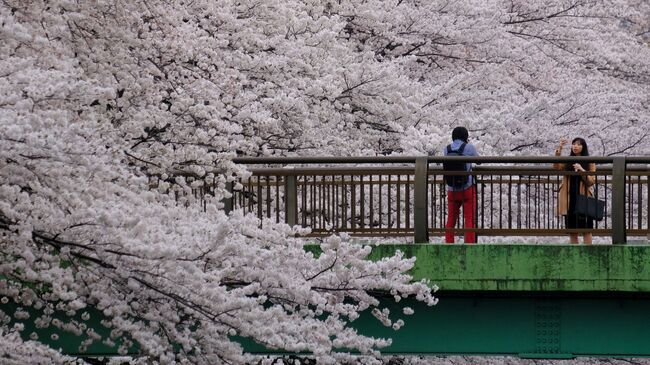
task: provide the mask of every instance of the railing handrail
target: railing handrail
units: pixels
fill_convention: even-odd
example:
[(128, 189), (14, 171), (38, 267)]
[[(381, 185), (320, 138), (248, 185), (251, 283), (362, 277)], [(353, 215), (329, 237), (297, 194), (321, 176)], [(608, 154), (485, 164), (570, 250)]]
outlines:
[[(315, 156), (313, 157), (237, 157), (232, 159), (233, 163), (250, 165), (257, 164), (352, 164), (376, 164), (415, 163), (416, 159), (421, 158), (425, 156), (375, 156), (365, 157), (361, 156), (353, 157), (339, 157)], [(498, 163), (502, 164), (507, 163), (559, 163), (577, 161), (592, 162), (598, 164), (612, 164), (614, 160), (621, 157), (613, 156), (426, 156), (427, 162), (430, 163), (442, 163), (446, 161), (475, 162), (473, 163)], [(625, 156), (626, 163), (631, 163), (650, 164), (650, 157), (644, 156)]]
[[(386, 172), (405, 173), (414, 173), (414, 166), (373, 166), (360, 168), (355, 166), (337, 166), (329, 167), (315, 166), (311, 167), (293, 166), (289, 167), (255, 168), (248, 169), (252, 174), (287, 176), (292, 175), (315, 174), (339, 175), (344, 174), (361, 174)], [(473, 166), (473, 172), (477, 173), (504, 172), (529, 173), (539, 173), (544, 172), (551, 173), (555, 175), (599, 175), (612, 172), (614, 168), (610, 165), (601, 165), (596, 172), (576, 172), (560, 170), (555, 169), (549, 166), (544, 167), (540, 166), (511, 166), (489, 165)], [(626, 172), (647, 172), (647, 167), (631, 166), (626, 167)], [(444, 171), (441, 165), (433, 165), (428, 168), (429, 171)], [(451, 174), (464, 174), (460, 170)]]

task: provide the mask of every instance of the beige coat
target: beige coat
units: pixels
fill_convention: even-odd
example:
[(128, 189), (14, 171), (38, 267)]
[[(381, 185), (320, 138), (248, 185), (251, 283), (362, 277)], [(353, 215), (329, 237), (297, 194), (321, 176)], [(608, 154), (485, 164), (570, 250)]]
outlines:
[[(557, 213), (559, 215), (567, 215), (569, 204), (570, 176), (564, 175), (560, 186), (558, 198)], [(593, 196), (593, 186), (596, 181), (596, 175), (589, 175), (587, 176), (581, 176), (581, 180), (579, 190), (580, 194), (591, 196)], [(566, 170), (566, 164), (560, 163), (556, 163), (552, 166), (558, 170)], [(588, 167), (588, 171), (593, 172), (597, 171), (594, 163), (590, 163)], [(560, 156), (562, 151), (558, 149), (554, 152), (556, 156)]]

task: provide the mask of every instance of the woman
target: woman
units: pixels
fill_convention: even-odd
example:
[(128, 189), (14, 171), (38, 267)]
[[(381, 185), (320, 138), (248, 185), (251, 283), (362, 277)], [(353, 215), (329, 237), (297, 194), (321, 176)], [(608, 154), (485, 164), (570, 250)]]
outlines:
[[(595, 175), (565, 175), (560, 186), (557, 209), (558, 215), (565, 215), (565, 224), (567, 229), (593, 229), (593, 219), (575, 213), (575, 204), (577, 194), (593, 196), (593, 186), (596, 180)], [(594, 163), (577, 162), (568, 164), (560, 163), (556, 163), (553, 165), (555, 169), (560, 170), (583, 172), (587, 171), (591, 172), (595, 172), (596, 168)], [(572, 142), (570, 156), (589, 156), (587, 142), (582, 138), (575, 138)], [(564, 147), (568, 141), (566, 138), (561, 138), (559, 147), (555, 152), (555, 156), (560, 156)], [(584, 244), (592, 244), (592, 233), (584, 233), (583, 238)], [(570, 241), (573, 245), (578, 243), (578, 233), (570, 233)]]

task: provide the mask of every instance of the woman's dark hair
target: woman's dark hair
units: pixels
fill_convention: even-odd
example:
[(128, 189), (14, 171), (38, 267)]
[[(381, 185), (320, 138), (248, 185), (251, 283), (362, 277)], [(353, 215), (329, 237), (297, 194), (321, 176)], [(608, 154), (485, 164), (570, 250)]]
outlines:
[[(589, 156), (588, 147), (586, 141), (582, 138), (578, 137), (573, 139), (571, 145), (575, 144), (577, 142), (581, 142), (579, 143), (583, 146), (580, 157), (581, 156)], [(570, 154), (571, 156), (575, 156), (572, 149)]]
[(466, 143), (468, 142), (468, 139), (469, 135), (468, 130), (464, 127), (457, 127), (453, 129), (452, 134), (452, 141), (455, 140), (459, 139)]
[[(579, 156), (589, 156), (588, 146), (584, 138), (577, 137), (572, 140), (571, 145), (576, 144), (574, 143), (579, 142), (582, 146), (582, 150), (580, 155)], [(580, 162), (580, 164), (585, 170), (589, 171), (589, 163), (585, 162)], [(567, 164), (566, 170), (574, 171), (573, 170), (573, 166), (572, 168), (573, 163)], [(570, 148), (570, 156), (576, 156), (578, 155), (575, 155), (572, 148)]]

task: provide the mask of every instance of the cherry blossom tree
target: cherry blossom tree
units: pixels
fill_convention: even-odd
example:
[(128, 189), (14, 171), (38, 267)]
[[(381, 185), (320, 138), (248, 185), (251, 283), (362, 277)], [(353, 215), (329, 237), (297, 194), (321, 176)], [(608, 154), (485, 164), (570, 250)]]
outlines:
[[(400, 144), (410, 154), (433, 148), (438, 152), (448, 139), (439, 140), (440, 130), (449, 131), (455, 125), (466, 125), (477, 141), (483, 154), (550, 154), (560, 136), (582, 136), (592, 143), (592, 154), (606, 155), (647, 153), (646, 133), (641, 129), (648, 120), (649, 50), (647, 33), (650, 10), (647, 2), (627, 1), (550, 1), (536, 3), (492, 1), (468, 6), (470, 2), (436, 3), (429, 5), (433, 13), (442, 14), (442, 24), (425, 20), (434, 16), (425, 9), (417, 13), (424, 19), (416, 23), (417, 15), (409, 18), (413, 24), (394, 32), (402, 37), (376, 38), (377, 48), (395, 57), (410, 61), (409, 71), (428, 85), (429, 100), (424, 106), (430, 116), (407, 128)], [(433, 134), (433, 143), (426, 144), (420, 141)], [(402, 39), (404, 34), (416, 34), (415, 40)]]
[[(2, 338), (17, 342), (21, 325), (9, 326), (13, 319), (28, 320), (27, 308), (44, 309), (44, 315), (32, 319), (42, 326), (75, 331), (79, 328), (56, 322), (49, 314), (60, 309), (72, 316), (93, 307), (102, 312), (111, 331), (124, 339), (115, 351), (124, 354), (135, 341), (143, 358), (162, 363), (242, 363), (242, 349), (232, 336), (247, 337), (267, 347), (310, 353), (326, 362), (334, 349), (349, 349), (371, 354), (391, 341), (362, 336), (348, 325), (365, 309), (378, 307), (379, 301), (368, 292), (380, 290), (399, 298), (411, 295), (432, 305), (436, 301), (427, 282), (411, 283), (407, 272), (414, 262), (399, 255), (376, 262), (364, 260), (370, 249), (333, 237), (322, 244), (319, 257), (305, 251), (291, 227), (265, 225), (261, 230), (256, 219), (236, 212), (227, 217), (221, 208), (225, 182), (232, 174), (245, 173), (227, 161), (235, 149), (262, 142), (236, 138), (259, 133), (252, 123), (265, 124), (264, 112), (247, 110), (260, 90), (244, 94), (215, 94), (219, 89), (247, 90), (246, 81), (232, 66), (220, 64), (222, 55), (193, 54), (191, 40), (196, 40), (195, 51), (212, 52), (193, 36), (201, 24), (192, 22), (190, 29), (173, 31), (185, 22), (183, 7), (170, 11), (163, 4), (98, 2), (85, 4), (62, 2), (3, 2), (1, 9), (3, 18), (0, 72), (2, 115), (0, 181), (0, 298), (21, 306), (15, 313), (3, 313)], [(248, 11), (232, 4), (230, 16), (205, 3), (207, 14), (226, 17), (211, 26), (227, 23), (232, 15)], [(115, 345), (113, 338), (98, 338), (86, 332), (88, 339), (78, 348), (82, 354), (93, 340)], [(187, 193), (210, 183), (210, 191), (199, 200)], [(22, 360), (38, 362), (30, 357), (37, 347), (30, 341)], [(382, 310), (374, 312), (383, 323), (390, 324), (392, 316)], [(232, 112), (220, 101), (223, 97), (241, 106)], [(215, 71), (215, 77), (198, 78), (204, 67)], [(246, 60), (246, 54), (236, 49), (231, 55)], [(231, 122), (231, 118), (250, 120), (250, 124)], [(161, 183), (149, 184), (153, 177)]]

